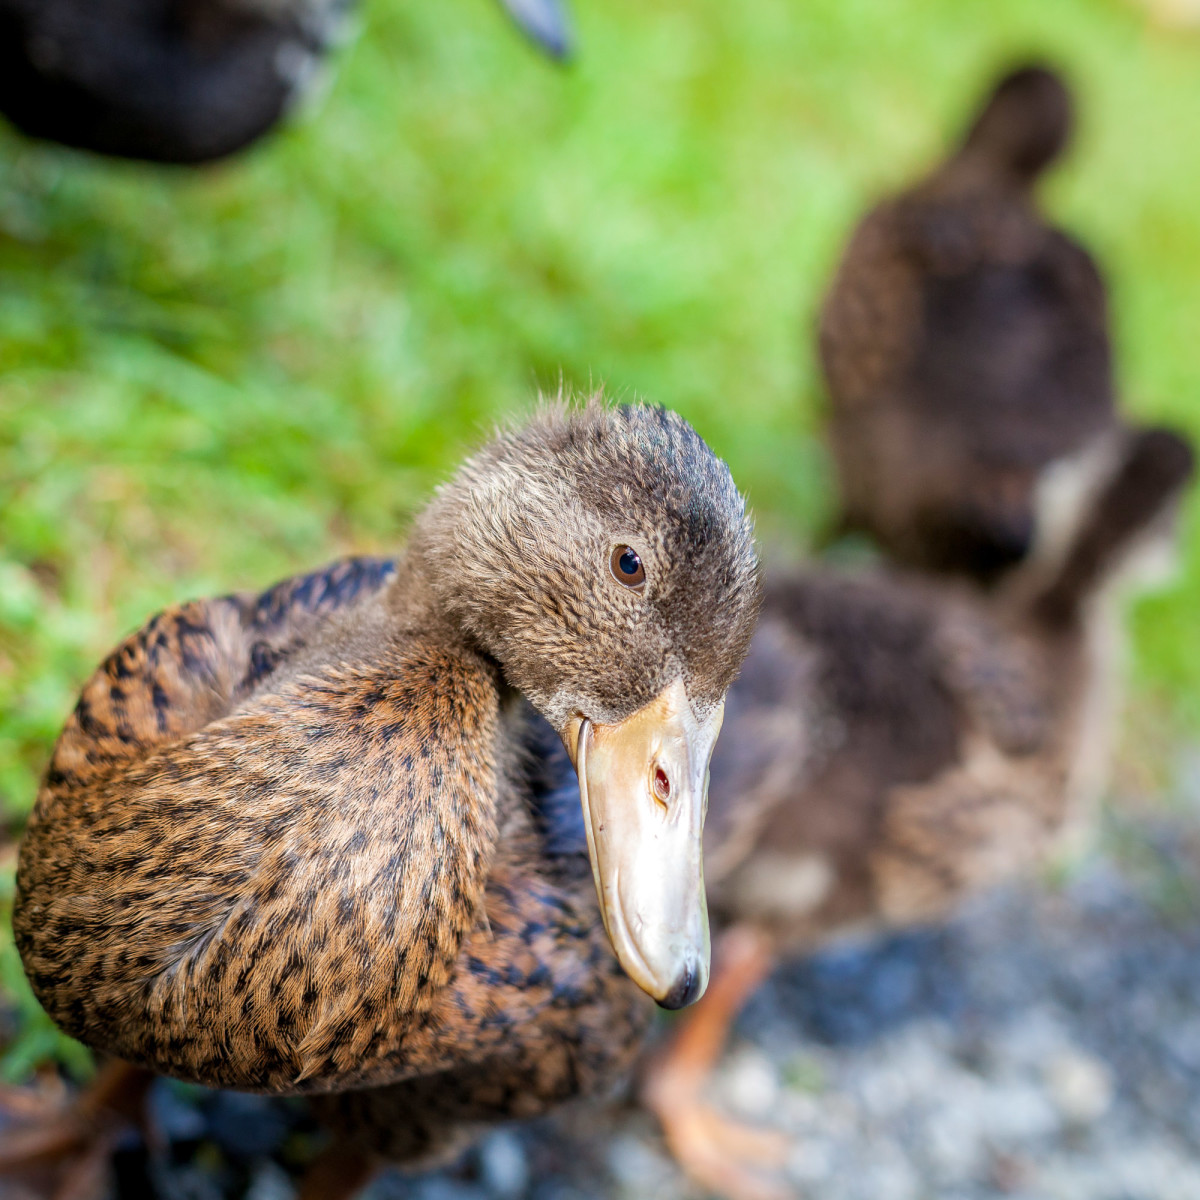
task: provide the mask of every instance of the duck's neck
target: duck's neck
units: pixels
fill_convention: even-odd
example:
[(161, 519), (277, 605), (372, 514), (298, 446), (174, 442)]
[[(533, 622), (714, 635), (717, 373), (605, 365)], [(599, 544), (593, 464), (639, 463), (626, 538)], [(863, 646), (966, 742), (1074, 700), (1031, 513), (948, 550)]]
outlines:
[(490, 658), (448, 610), (431, 583), (426, 564), (419, 552), (409, 547), (397, 560), (395, 578), (389, 585), (383, 598), (383, 608), (389, 628), (398, 636), (415, 635), (436, 636), (442, 645), (467, 648), (484, 657)]
[(1016, 171), (995, 156), (989, 148), (969, 144), (960, 148), (936, 173), (942, 187), (952, 192), (1002, 192), (1015, 200), (1031, 198), (1035, 176)]

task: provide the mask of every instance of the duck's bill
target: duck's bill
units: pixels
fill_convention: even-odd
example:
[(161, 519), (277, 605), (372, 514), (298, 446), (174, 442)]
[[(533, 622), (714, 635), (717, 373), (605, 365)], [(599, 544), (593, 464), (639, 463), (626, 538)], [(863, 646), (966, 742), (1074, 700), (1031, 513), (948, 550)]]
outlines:
[(570, 23), (562, 0), (499, 0), (503, 7), (526, 35), (550, 56), (559, 60), (567, 59), (572, 52), (572, 36)]
[(710, 945), (702, 860), (703, 825), (706, 807), (709, 761), (722, 720), (723, 704), (702, 721), (696, 719), (682, 682), (677, 682), (640, 710), (619, 724), (601, 725), (585, 720), (574, 722), (566, 737), (578, 775), (591, 864), (605, 927), (621, 965), (632, 980), (665, 1008), (679, 1008), (696, 1001), (707, 987)]

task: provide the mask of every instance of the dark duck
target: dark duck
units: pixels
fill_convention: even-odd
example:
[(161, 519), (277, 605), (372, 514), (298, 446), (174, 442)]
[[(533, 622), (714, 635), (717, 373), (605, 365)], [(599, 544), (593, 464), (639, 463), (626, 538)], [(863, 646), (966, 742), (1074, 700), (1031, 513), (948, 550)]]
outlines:
[[(234, 154), (274, 127), (306, 94), (345, 27), (357, 0), (0, 0), (0, 111), (24, 134), (107, 155), (166, 163), (204, 163)], [(559, 0), (501, 0), (505, 8), (534, 41), (557, 58), (569, 52), (569, 32)]]
[[(475, 454), (421, 515), (399, 559), (347, 561), (256, 594), (197, 601), (163, 612), (122, 643), (89, 680), (57, 744), (20, 850), (14, 932), (31, 985), (48, 1012), (68, 1032), (115, 1059), (127, 1081), (137, 1068), (219, 1087), (308, 1096), (338, 1138), (305, 1184), (305, 1197), (350, 1196), (380, 1161), (423, 1163), (452, 1152), (488, 1122), (531, 1115), (613, 1086), (636, 1056), (654, 1004), (680, 1008), (704, 992), (710, 949), (700, 854), (709, 762), (726, 694), (747, 650), (761, 592), (748, 516), (727, 469), (682, 419), (658, 408), (552, 407)], [(94, 1108), (65, 1115), (57, 1145), (84, 1142)]]
[(664, 1059), (647, 1072), (644, 1093), (682, 1167), (713, 1192), (746, 1200), (777, 1200), (796, 1194), (762, 1166), (781, 1160), (783, 1147), (759, 1132), (725, 1124), (702, 1100), (705, 1080), (742, 1003), (782, 956), (810, 951), (835, 938), (939, 920), (973, 892), (1038, 868), (1050, 856), (1072, 849), (1103, 789), (1113, 733), (1120, 584), (1141, 581), (1170, 552), (1177, 503), (1194, 468), (1191, 448), (1168, 430), (1148, 429), (1121, 434), (1074, 498), (1071, 519), (996, 590), (882, 567), (854, 572), (821, 567), (767, 577), (762, 614), (746, 663), (728, 696), (724, 731), (713, 760), (705, 865), (714, 920), (723, 930), (708, 994), (684, 1019)]
[(1026, 557), (1036, 536), (1033, 517), (1037, 489), (1048, 467), (1087, 453), (1116, 423), (1106, 291), (1095, 261), (1071, 237), (1046, 222), (1036, 203), (1035, 185), (1069, 141), (1072, 123), (1071, 97), (1059, 76), (1041, 67), (1027, 67), (1007, 75), (996, 87), (949, 158), (913, 188), (883, 202), (859, 224), (844, 255), (821, 314), (818, 342), (831, 404), (830, 432), (846, 529), (867, 532), (892, 559), (923, 570), (955, 572), (989, 584)]

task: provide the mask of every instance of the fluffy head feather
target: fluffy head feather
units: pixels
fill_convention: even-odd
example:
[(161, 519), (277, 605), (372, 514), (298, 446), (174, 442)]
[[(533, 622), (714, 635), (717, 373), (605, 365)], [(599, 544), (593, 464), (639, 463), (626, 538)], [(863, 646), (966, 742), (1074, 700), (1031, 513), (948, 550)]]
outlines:
[[(548, 406), (519, 430), (505, 432), (468, 461), (420, 519), (410, 545), (444, 607), (501, 666), (507, 678), (560, 729), (573, 711), (603, 722), (618, 721), (636, 710), (682, 676), (693, 704), (700, 710), (719, 701), (745, 655), (761, 597), (750, 519), (726, 466), (680, 416), (658, 408), (635, 405), (609, 408), (593, 397), (584, 407)], [(646, 571), (645, 587), (636, 592), (616, 581), (609, 566), (614, 547), (624, 543), (636, 549)]]

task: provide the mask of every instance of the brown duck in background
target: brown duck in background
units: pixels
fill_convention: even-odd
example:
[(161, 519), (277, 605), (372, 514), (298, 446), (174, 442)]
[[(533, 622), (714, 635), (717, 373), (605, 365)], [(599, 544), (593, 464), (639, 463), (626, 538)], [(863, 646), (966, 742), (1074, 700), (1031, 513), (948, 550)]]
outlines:
[(850, 241), (820, 316), (819, 343), (831, 404), (830, 430), (846, 528), (868, 532), (892, 559), (922, 570), (958, 572), (989, 583), (1028, 554), (1035, 536), (1033, 517), (1038, 483), (1052, 463), (1088, 453), (1116, 422), (1105, 284), (1088, 252), (1046, 222), (1035, 203), (1034, 185), (1068, 142), (1072, 124), (1071, 97), (1061, 79), (1046, 69), (1027, 66), (1000, 81), (950, 158), (914, 187), (883, 203), (863, 220)]
[[(486, 1122), (537, 1114), (567, 1099), (604, 1090), (631, 1065), (648, 1020), (646, 992), (669, 1008), (692, 1002), (707, 981), (708, 938), (700, 855), (707, 767), (727, 688), (746, 652), (761, 595), (749, 524), (728, 471), (681, 418), (654, 408), (550, 410), (476, 454), (424, 511), (400, 560), (352, 560), (264, 592), (196, 602), (163, 612), (116, 649), (87, 684), (57, 746), (20, 850), (14, 932), (32, 986), (49, 1013), (66, 1031), (126, 1064), (218, 1087), (306, 1095), (340, 1137), (306, 1185), (305, 1197), (349, 1196), (380, 1159), (414, 1162), (450, 1152)], [(577, 837), (553, 803), (561, 759), (546, 748), (546, 721), (560, 737), (579, 775), (585, 829)]]
[(880, 569), (853, 573), (817, 568), (768, 580), (761, 619), (744, 668), (729, 694), (723, 736), (712, 763), (711, 804), (705, 842), (710, 906), (728, 931), (717, 949), (710, 993), (684, 1020), (665, 1058), (647, 1074), (644, 1093), (682, 1167), (716, 1193), (748, 1199), (791, 1195), (759, 1170), (781, 1146), (720, 1120), (702, 1101), (703, 1087), (736, 1012), (781, 955), (812, 950), (833, 937), (938, 919), (973, 891), (1037, 866), (1099, 796), (1112, 737), (1114, 587), (1151, 547), (1165, 543), (1194, 460), (1188, 446), (1172, 433), (1153, 429), (1117, 437), (1089, 495), (1080, 496), (1072, 537), (1047, 545), (997, 592)]

